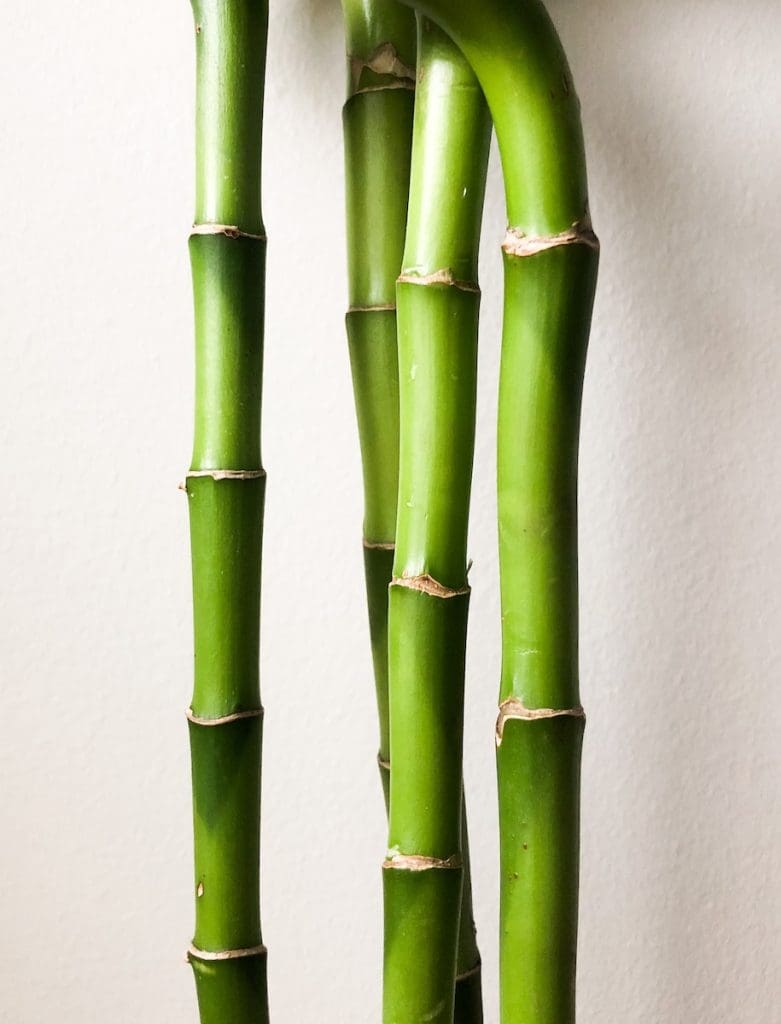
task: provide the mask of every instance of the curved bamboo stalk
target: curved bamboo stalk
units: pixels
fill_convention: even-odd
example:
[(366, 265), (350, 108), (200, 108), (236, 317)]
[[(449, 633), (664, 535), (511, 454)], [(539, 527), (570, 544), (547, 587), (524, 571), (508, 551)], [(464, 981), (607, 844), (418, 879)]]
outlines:
[(579, 841), (579, 767), (584, 719), (578, 692), (577, 637), (577, 454), (582, 383), (598, 261), (598, 244), (590, 226), (584, 152), (578, 104), (566, 58), (543, 4), (538, 1), (409, 0), (410, 5), (432, 17), (455, 39), (476, 72), (491, 108), (503, 163), (509, 224), (505, 247), (505, 311), (500, 390), (498, 472), (503, 651), (497, 743), (501, 837), (501, 1024), (570, 1024), (574, 1023)]
[(466, 577), (466, 546), (474, 435), (478, 309), (477, 258), (490, 133), (489, 114), (473, 72), (447, 35), (420, 19), (418, 38), (419, 82), (415, 118), (410, 203), (403, 268), (397, 287), (398, 309), (400, 406), (400, 474), (394, 579), (390, 591), (389, 634), (391, 787), (388, 855), (384, 867), (385, 913), (384, 1024), (453, 1021), (457, 970), (464, 975), (457, 1020), (480, 1021), (479, 958), (467, 904), (460, 964), (457, 960), (463, 872), (461, 764), (465, 646), (469, 592)]
[(196, 353), (195, 440), (186, 486), (190, 516), (193, 582), (195, 677), (189, 720), (193, 785), (196, 929), (188, 956), (194, 971), (202, 1024), (267, 1024), (266, 955), (261, 933), (259, 903), (259, 841), (262, 722), (258, 671), (261, 545), (265, 477), (259, 452), (265, 262), (265, 241), (260, 202), (261, 139), (268, 5), (257, 0), (193, 0), (197, 54), (196, 212), (190, 243), (195, 307)]

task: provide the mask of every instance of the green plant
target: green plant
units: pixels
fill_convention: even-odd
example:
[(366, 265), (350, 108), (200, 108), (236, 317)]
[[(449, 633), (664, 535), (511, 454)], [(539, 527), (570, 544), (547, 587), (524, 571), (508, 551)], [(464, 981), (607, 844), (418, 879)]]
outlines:
[(445, 29), (473, 67), (491, 109), (503, 165), (509, 225), (504, 245), (505, 299), (498, 428), (498, 482), (503, 653), (497, 743), (501, 843), (500, 982), (502, 1024), (570, 1024), (574, 1021), (579, 839), (579, 766), (584, 718), (578, 693), (577, 522), (577, 455), (582, 384), (598, 260), (598, 244), (589, 220), (585, 163), (579, 106), (564, 52), (544, 6), (539, 0), (423, 0), (404, 0)]
[(197, 65), (195, 222), (190, 242), (195, 308), (196, 350), (195, 434), (192, 461), (186, 484), (191, 528), (195, 658), (194, 692), (188, 714), (191, 746), (194, 816), (196, 929), (189, 956), (195, 975), (202, 1024), (264, 1024), (268, 1019), (266, 988), (266, 951), (262, 941), (259, 905), (259, 837), (262, 722), (258, 672), (261, 547), (265, 480), (260, 451), (260, 421), (265, 264), (265, 240), (260, 201), (261, 138), (268, 4), (250, 0), (194, 0)]
[[(479, 957), (471, 921), (471, 902), (462, 849), (462, 769), (461, 756), (468, 591), (466, 548), (475, 423), (478, 305), (477, 260), (491, 126), (483, 95), (471, 69), (449, 38), (424, 18), (418, 18), (418, 78), (408, 221), (403, 263), (397, 285), (400, 406), (400, 465), (394, 577), (390, 589), (389, 639), (391, 786), (388, 854), (384, 867), (385, 913), (385, 1022), (420, 1020), (449, 1022), (454, 1019), (457, 976), (461, 979), (456, 1020), (480, 1020)], [(461, 912), (462, 886), (466, 886), (466, 902)]]
[[(385, 896), (384, 1024), (480, 1024), (480, 963), (472, 920), (462, 776), (463, 691), (468, 602), (466, 543), (474, 441), (478, 309), (477, 260), (491, 118), (502, 158), (509, 225), (504, 243), (505, 295), (498, 424), (498, 486), (503, 656), (496, 738), (501, 837), (500, 1024), (574, 1024), (577, 931), (580, 759), (584, 720), (578, 689), (577, 468), (581, 393), (598, 261), (598, 243), (590, 225), (579, 106), (561, 44), (541, 0), (343, 0), (348, 48), (348, 98), (344, 112), (350, 300), (347, 324), (364, 472), (364, 560), (380, 728), (379, 760), (389, 815), (389, 847), (383, 873)], [(257, 0), (193, 0), (197, 39), (196, 214), (191, 244), (196, 328), (196, 421), (192, 466), (187, 478), (192, 544), (196, 680), (190, 713), (194, 808), (196, 929), (189, 955), (196, 978), (202, 1024), (267, 1024), (266, 955), (259, 923), (259, 845), (262, 720), (258, 672), (261, 544), (265, 477), (259, 452), (265, 257), (259, 183), (268, 4)]]

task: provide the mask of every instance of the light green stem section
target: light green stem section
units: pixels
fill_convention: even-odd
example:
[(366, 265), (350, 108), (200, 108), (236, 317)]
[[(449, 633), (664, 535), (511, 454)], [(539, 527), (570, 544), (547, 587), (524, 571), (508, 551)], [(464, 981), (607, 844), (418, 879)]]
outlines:
[(261, 549), (265, 476), (261, 465), (260, 435), (265, 259), (260, 193), (261, 141), (268, 4), (252, 0), (194, 0), (197, 66), (196, 165), (196, 223), (190, 242), (195, 308), (196, 356), (195, 429), (192, 462), (187, 484), (192, 547), (195, 672), (190, 724), (194, 814), (196, 927), (190, 959), (195, 975), (202, 1024), (268, 1024), (266, 961), (260, 926), (259, 880), (260, 772), (262, 740), (262, 713), (258, 680)]
[[(400, 466), (395, 583), (391, 587), (389, 629), (391, 787), (388, 860), (384, 872), (385, 906), (384, 1024), (418, 1024), (454, 1021), (463, 871), (462, 828), (462, 749), (464, 670), (467, 616), (466, 547), (474, 436), (478, 308), (477, 260), (490, 130), (489, 114), (476, 79), (456, 47), (434, 25), (419, 21), (419, 71), (409, 212), (403, 270), (398, 285), (400, 420)], [(457, 1020), (481, 1020), (478, 974), (465, 987)], [(480, 964), (470, 919), (462, 933), (461, 959), (470, 969)]]
[(538, 0), (408, 0), (409, 5), (435, 19), (457, 42), (477, 74), (494, 118), (504, 173), (510, 233), (505, 258), (505, 307), (499, 409), (498, 485), (503, 648), (498, 763), (501, 840), (501, 1024), (574, 1024), (579, 840), (579, 770), (583, 725), (578, 689), (577, 654), (577, 458), (580, 400), (598, 257), (588, 218), (587, 183), (579, 107), (566, 58), (546, 10)]

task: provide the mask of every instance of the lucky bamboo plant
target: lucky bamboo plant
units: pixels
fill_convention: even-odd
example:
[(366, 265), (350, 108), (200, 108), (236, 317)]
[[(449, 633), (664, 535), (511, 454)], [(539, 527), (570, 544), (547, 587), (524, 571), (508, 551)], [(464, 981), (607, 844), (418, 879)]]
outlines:
[[(504, 175), (509, 226), (504, 242), (505, 294), (498, 423), (498, 494), (503, 656), (496, 738), (501, 836), (500, 1024), (574, 1024), (578, 886), (580, 754), (585, 719), (578, 694), (577, 461), (581, 392), (599, 254), (589, 216), (579, 107), (565, 55), (541, 0), (343, 0), (348, 58), (348, 98), (344, 109), (350, 309), (347, 324), (364, 474), (364, 559), (380, 731), (379, 761), (388, 808), (389, 838), (383, 873), (385, 897), (384, 1024), (478, 1024), (482, 1021), (480, 963), (473, 927), (461, 761), (468, 587), (466, 542), (474, 442), (478, 308), (477, 261), (491, 123), (495, 126)], [(258, 678), (260, 559), (265, 476), (259, 457), (265, 243), (260, 206), (260, 162), (267, 5), (257, 0), (194, 0), (198, 65), (196, 222), (191, 240), (196, 324), (196, 429), (192, 467), (187, 480), (192, 536), (196, 670), (190, 718), (194, 794), (196, 934), (191, 946), (202, 1024), (263, 1024), (267, 1021), (266, 960), (259, 920), (259, 811), (262, 714)]]

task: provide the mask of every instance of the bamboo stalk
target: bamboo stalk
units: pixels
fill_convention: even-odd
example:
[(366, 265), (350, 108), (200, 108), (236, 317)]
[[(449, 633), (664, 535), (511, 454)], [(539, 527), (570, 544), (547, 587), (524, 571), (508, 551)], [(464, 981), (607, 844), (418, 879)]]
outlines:
[(189, 718), (193, 788), (196, 928), (188, 956), (194, 971), (202, 1024), (267, 1024), (266, 955), (260, 927), (259, 888), (260, 774), (262, 723), (258, 670), (261, 548), (265, 480), (260, 451), (260, 417), (266, 244), (260, 204), (261, 140), (268, 4), (254, 0), (193, 0), (197, 65), (195, 222), (190, 240), (195, 312), (196, 354), (195, 434), (192, 461), (186, 484), (190, 518), (193, 583), (195, 678)]
[[(410, 201), (403, 269), (397, 286), (398, 310), (400, 410), (400, 473), (394, 577), (390, 592), (389, 643), (391, 776), (389, 851), (384, 867), (385, 913), (384, 1024), (453, 1022), (464, 859), (461, 846), (463, 689), (468, 601), (466, 547), (474, 436), (478, 310), (477, 259), (490, 131), (488, 112), (477, 81), (459, 51), (443, 33), (424, 20), (418, 20), (418, 91), (415, 115)], [(480, 1020), (479, 957), (472, 928), (462, 933), (465, 972), (459, 1020)]]
[[(408, 200), (416, 70), (416, 28), (414, 15), (392, 0), (343, 0), (348, 59), (348, 95), (344, 115), (350, 309), (346, 318), (364, 474), (364, 563), (380, 735), (378, 760), (387, 810), (390, 790), (387, 618), (395, 546), (399, 440), (396, 281), (402, 261)], [(482, 1014), (479, 956), (476, 945), (468, 861), (465, 857), (456, 995), (455, 1024), (481, 1024)], [(467, 851), (466, 818), (464, 813), (462, 847)]]
[(466, 0), (410, 0), (410, 5), (437, 20), (458, 43), (477, 74), (491, 108), (503, 164), (510, 227), (505, 244), (505, 310), (500, 391), (498, 469), (503, 654), (497, 744), (501, 840), (501, 1024), (570, 1024), (574, 1023), (579, 841), (579, 769), (584, 719), (578, 691), (577, 650), (577, 457), (581, 392), (598, 259), (598, 245), (589, 221), (585, 164), (579, 108), (566, 58), (543, 4), (538, 1), (485, 0), (478, 6)]
[(394, 552), (398, 482), (398, 367), (395, 282), (401, 267), (407, 211), (414, 102), (416, 43), (414, 14), (391, 0), (343, 0), (348, 72), (347, 97), (343, 113), (345, 157), (349, 309), (346, 320), (363, 467), (364, 495), (363, 552), (380, 735), (378, 759), (387, 801), (390, 752), (388, 735), (387, 604)]

